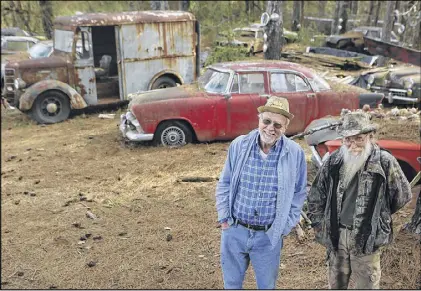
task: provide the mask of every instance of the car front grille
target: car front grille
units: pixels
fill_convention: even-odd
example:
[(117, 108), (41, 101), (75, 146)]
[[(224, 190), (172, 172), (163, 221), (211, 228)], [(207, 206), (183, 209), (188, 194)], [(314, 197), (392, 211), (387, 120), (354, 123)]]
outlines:
[[(13, 69), (5, 69), (4, 86), (4, 94), (6, 99), (10, 104), (14, 104), (15, 92), (14, 82), (15, 74), (15, 70)], [(6, 89), (11, 87), (13, 89), (10, 91)]]
[(374, 89), (373, 87), (375, 93), (382, 93), (386, 96), (390, 95), (403, 97), (407, 97), (407, 92), (406, 90), (394, 89), (376, 88)]

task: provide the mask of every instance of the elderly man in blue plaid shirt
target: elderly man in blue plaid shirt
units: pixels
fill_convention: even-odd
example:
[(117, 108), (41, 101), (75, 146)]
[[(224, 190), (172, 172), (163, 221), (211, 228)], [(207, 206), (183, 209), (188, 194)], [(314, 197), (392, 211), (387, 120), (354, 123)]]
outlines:
[(227, 158), (216, 189), (216, 206), (218, 214), (218, 221), (221, 226), (221, 262), (225, 289), (242, 289), (245, 274), (250, 262), (253, 266), (258, 289), (274, 289), (278, 278), (281, 252), (283, 244), (283, 239), (299, 221), (300, 215), (306, 196), (307, 173), (304, 150), (296, 143), (284, 136), (289, 123), (293, 116), (289, 111), (289, 104), (287, 99), (279, 97), (270, 97), (266, 105), (258, 107), (259, 117), (258, 128), (245, 135), (237, 137), (230, 145)]

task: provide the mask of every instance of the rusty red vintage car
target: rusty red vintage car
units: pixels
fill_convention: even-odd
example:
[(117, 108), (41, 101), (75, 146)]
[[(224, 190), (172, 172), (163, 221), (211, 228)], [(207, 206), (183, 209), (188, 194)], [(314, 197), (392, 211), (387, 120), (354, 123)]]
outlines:
[(231, 140), (256, 128), (258, 123), (257, 108), (265, 103), (270, 95), (286, 97), (289, 101), (291, 111), (295, 116), (291, 122), (287, 131), (288, 135), (300, 132), (313, 120), (328, 115), (339, 115), (342, 108), (356, 109), (368, 103), (374, 105), (379, 104), (384, 96), (380, 94), (369, 93), (361, 95), (361, 88), (349, 86), (336, 91), (321, 77), (306, 67), (293, 63), (281, 61), (268, 61), (263, 60), (254, 62), (246, 61), (216, 64), (208, 67), (204, 74), (194, 84), (140, 93), (131, 94), (128, 113), (121, 115), (120, 130), (125, 138), (131, 141), (149, 141), (167, 146), (178, 146), (194, 141), (203, 142), (217, 140)]

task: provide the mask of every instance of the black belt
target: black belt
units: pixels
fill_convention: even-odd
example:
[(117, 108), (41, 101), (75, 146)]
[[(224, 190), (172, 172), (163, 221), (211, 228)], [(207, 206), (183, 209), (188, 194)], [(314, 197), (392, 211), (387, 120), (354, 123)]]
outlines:
[(353, 227), (352, 226), (344, 225), (340, 223), (339, 226), (341, 228), (349, 230), (353, 230)]
[(237, 219), (235, 219), (235, 222), (249, 229), (251, 229), (257, 231), (267, 231), (271, 226), (271, 224), (265, 226), (253, 225), (248, 224), (241, 221)]

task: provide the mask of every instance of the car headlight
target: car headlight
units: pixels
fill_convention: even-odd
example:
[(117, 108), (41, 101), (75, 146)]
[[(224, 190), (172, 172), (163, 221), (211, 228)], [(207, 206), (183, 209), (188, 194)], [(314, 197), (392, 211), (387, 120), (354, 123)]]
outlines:
[(411, 89), (414, 83), (413, 79), (411, 78), (404, 80), (403, 84), (405, 89)]
[(16, 90), (25, 88), (26, 86), (26, 84), (22, 79), (18, 78), (14, 80), (14, 86)]
[(412, 96), (413, 91), (411, 90), (413, 89), (408, 88), (407, 90), (407, 94), (408, 96)]

